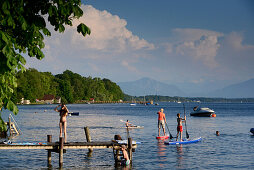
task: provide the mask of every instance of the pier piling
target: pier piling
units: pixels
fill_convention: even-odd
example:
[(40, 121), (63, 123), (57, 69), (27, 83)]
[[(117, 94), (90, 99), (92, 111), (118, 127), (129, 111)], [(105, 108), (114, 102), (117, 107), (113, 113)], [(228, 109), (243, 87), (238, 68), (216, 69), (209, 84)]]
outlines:
[(62, 168), (63, 166), (63, 154), (64, 142), (64, 138), (63, 137), (59, 137), (59, 168)]
[(128, 138), (128, 149), (130, 162), (132, 162), (132, 138)]
[(64, 143), (64, 139), (63, 137), (59, 137), (59, 142), (52, 142), (52, 135), (47, 135), (47, 143), (40, 142), (19, 144), (13, 144), (15, 143), (10, 144), (0, 143), (0, 150), (8, 150), (29, 149), (40, 149), (47, 150), (48, 154), (47, 155), (48, 168), (51, 169), (52, 167), (51, 163), (52, 159), (51, 155), (53, 151), (59, 154), (59, 169), (63, 169), (63, 155), (67, 149), (87, 149), (92, 150), (93, 148), (98, 149), (109, 149), (109, 148), (113, 149), (114, 157), (116, 166), (120, 164), (123, 155), (120, 150), (122, 145), (128, 146), (127, 150), (129, 154), (129, 158), (132, 164), (132, 152), (135, 152), (134, 148), (137, 148), (137, 144), (132, 144), (132, 138), (128, 138), (127, 143), (128, 141), (128, 144), (124, 143), (119, 143), (115, 140), (107, 141), (96, 141), (92, 142), (91, 139), (88, 127), (85, 127), (86, 136), (87, 138), (87, 142), (72, 142)]
[[(51, 159), (52, 161), (51, 154), (51, 150), (48, 150), (48, 157), (47, 162), (48, 160), (48, 165), (50, 168), (51, 164)], [(52, 135), (47, 135), (47, 142), (50, 143), (52, 142)]]
[[(84, 127), (86, 138), (87, 142), (91, 142), (91, 139), (89, 127)], [(93, 149), (91, 148), (89, 148), (89, 152), (93, 152)]]

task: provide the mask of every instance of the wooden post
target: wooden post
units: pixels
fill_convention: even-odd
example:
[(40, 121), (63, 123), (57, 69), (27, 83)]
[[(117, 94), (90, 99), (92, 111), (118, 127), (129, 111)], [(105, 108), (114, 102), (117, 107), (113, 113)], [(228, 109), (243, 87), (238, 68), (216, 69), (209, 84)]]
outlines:
[(132, 138), (128, 138), (128, 149), (130, 162), (132, 162)]
[[(87, 141), (87, 142), (91, 142), (91, 139), (89, 127), (84, 127), (86, 137)], [(92, 152), (94, 150), (91, 148), (90, 147), (89, 152)]]
[(12, 136), (12, 132), (11, 123), (11, 117), (9, 115), (9, 130), (10, 136)]
[[(51, 150), (48, 150), (48, 160), (47, 158), (48, 162), (48, 167), (51, 167), (51, 159), (52, 161), (51, 154)], [(51, 144), (52, 140), (52, 135), (47, 135), (47, 142), (50, 142)]]
[(61, 169), (63, 166), (63, 152), (64, 142), (64, 138), (63, 137), (59, 137), (59, 168)]

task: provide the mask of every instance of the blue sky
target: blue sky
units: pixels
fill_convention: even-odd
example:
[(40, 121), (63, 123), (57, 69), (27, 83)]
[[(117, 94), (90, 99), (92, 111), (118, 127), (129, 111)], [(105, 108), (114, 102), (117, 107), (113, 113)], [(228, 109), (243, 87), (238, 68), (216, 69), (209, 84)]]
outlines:
[[(115, 82), (120, 82), (133, 81), (144, 77), (148, 77), (165, 83), (177, 85), (185, 91), (189, 91), (198, 92), (220, 88), (224, 86), (254, 78), (254, 1), (250, 0), (183, 0), (179, 1), (159, 0), (155, 1), (149, 0), (84, 0), (82, 6), (85, 15), (78, 20), (74, 21), (74, 27), (67, 27), (65, 33), (61, 34), (52, 32), (52, 36), (45, 39), (46, 45), (44, 52), (46, 57), (41, 61), (34, 59), (27, 59), (27, 67), (32, 67), (42, 71), (49, 71), (55, 74), (61, 73), (65, 70), (68, 69), (84, 76), (107, 78)], [(92, 34), (84, 38), (76, 32), (75, 26), (81, 22), (86, 24), (91, 28)]]

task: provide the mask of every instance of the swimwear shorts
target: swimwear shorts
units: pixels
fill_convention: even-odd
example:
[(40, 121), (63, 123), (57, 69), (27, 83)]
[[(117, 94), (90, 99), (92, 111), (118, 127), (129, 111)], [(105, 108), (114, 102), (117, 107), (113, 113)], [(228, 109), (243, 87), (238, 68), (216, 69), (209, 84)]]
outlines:
[(130, 160), (122, 160), (121, 163), (122, 166), (128, 166), (130, 164)]
[(183, 127), (181, 126), (177, 126), (177, 131), (179, 132), (183, 132)]
[(164, 120), (158, 120), (158, 128), (162, 127), (164, 129), (165, 128), (165, 124)]
[(126, 162), (126, 166), (128, 166), (130, 164), (130, 160), (127, 160)]

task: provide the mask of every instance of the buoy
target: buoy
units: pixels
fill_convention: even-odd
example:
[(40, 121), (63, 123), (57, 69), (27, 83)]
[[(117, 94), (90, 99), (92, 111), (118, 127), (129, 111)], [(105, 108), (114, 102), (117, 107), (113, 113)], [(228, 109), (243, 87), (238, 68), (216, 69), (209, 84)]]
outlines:
[(216, 117), (216, 114), (212, 114), (212, 117)]
[(218, 130), (217, 132), (216, 130), (216, 135), (219, 136), (220, 135)]

